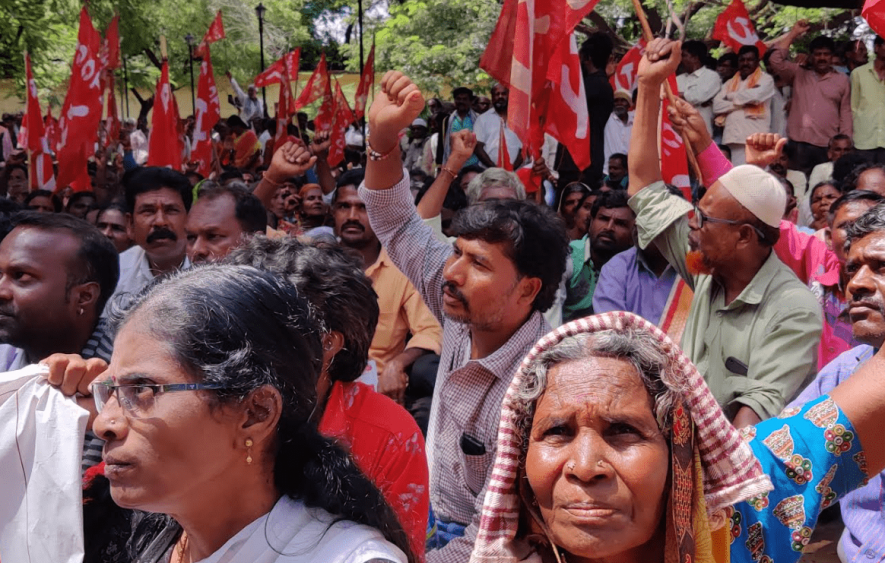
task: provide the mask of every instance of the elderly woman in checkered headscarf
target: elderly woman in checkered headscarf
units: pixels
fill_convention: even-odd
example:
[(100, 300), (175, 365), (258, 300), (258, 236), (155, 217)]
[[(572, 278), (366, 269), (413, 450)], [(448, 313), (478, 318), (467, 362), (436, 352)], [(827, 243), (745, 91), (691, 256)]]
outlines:
[(568, 324), (545, 336), (525, 359), (504, 399), (493, 475), (485, 499), (479, 533), (471, 559), (474, 563), (609, 561), (621, 563), (796, 562), (808, 542), (820, 511), (885, 467), (885, 444), (873, 437), (885, 419), (885, 388), (876, 372), (885, 368), (885, 356), (878, 355), (833, 393), (738, 432), (726, 419), (696, 368), (664, 333), (636, 315), (620, 312), (584, 318)]

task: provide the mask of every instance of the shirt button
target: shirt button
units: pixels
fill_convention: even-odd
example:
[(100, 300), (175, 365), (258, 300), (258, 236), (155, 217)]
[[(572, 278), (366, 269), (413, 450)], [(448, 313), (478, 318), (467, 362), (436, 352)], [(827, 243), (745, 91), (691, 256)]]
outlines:
[(869, 549), (865, 552), (865, 556), (869, 559), (874, 559), (876, 556), (874, 551), (870, 549)]

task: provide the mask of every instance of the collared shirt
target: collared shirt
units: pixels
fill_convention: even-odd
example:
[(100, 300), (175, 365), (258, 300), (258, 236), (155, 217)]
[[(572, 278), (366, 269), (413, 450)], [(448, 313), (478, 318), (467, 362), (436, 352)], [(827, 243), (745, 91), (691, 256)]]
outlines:
[(722, 86), (720, 75), (715, 71), (702, 66), (692, 73), (684, 73), (677, 76), (677, 84), (680, 95), (689, 103), (697, 109), (707, 126), (708, 132), (712, 133), (712, 101)]
[(669, 264), (659, 278), (649, 267), (642, 252), (634, 246), (626, 251), (616, 254), (601, 269), (592, 300), (593, 312), (597, 314), (612, 311), (630, 311), (655, 324), (659, 324), (672, 288), (678, 277), (676, 270)]
[[(383, 247), (377, 261), (366, 270), (366, 274), (371, 280), (378, 297), (380, 313), (378, 322), (369, 352), (369, 357), (376, 361), (378, 371), (381, 372), (386, 364), (407, 348), (419, 348), (439, 353), (441, 348), (442, 332), (440, 325), (424, 303), (414, 286), (394, 264), (387, 252)], [(406, 338), (410, 333), (411, 337), (406, 343)]]
[(840, 133), (852, 136), (853, 130), (850, 102), (850, 86), (848, 77), (841, 73), (832, 71), (822, 76), (813, 70), (803, 68), (799, 64), (787, 60), (785, 49), (773, 48), (769, 62), (770, 69), (794, 88), (787, 125), (788, 138), (794, 141), (807, 143), (820, 147), (826, 147), (833, 136)]
[(631, 134), (634, 121), (634, 112), (629, 111), (627, 123), (625, 123), (613, 113), (611, 115), (606, 123), (604, 131), (604, 154), (603, 173), (608, 175), (608, 162), (612, 154), (620, 153), (625, 155), (628, 154)]
[[(132, 297), (136, 296), (154, 280), (155, 276), (151, 270), (145, 251), (141, 246), (136, 245), (119, 254), (120, 277), (115, 291), (109, 300), (104, 312), (107, 312), (110, 305), (119, 295), (128, 294)], [(188, 269), (191, 265), (189, 260), (185, 255), (180, 270)]]
[(742, 406), (748, 406), (763, 419), (776, 415), (816, 371), (816, 359), (822, 324), (820, 307), (812, 294), (772, 252), (749, 283), (731, 303), (725, 304), (725, 289), (711, 275), (692, 275), (687, 268), (685, 257), (689, 249), (687, 215), (693, 206), (681, 198), (670, 194), (660, 180), (630, 198), (629, 204), (636, 214), (640, 249), (653, 242), (694, 291), (694, 298), (682, 339), (682, 348), (704, 376), (712, 392), (731, 419)]
[(593, 264), (589, 235), (570, 242), (570, 256), (572, 264), (572, 274), (566, 288), (566, 297), (562, 307), (562, 321), (567, 322), (593, 314), (593, 297), (599, 274), (598, 268)]
[(514, 163), (522, 147), (522, 143), (519, 138), (506, 124), (505, 119), (498, 114), (495, 109), (491, 108), (478, 117), (473, 129), (476, 135), (477, 141), (483, 143), (485, 152), (493, 163), (497, 163), (500, 141), (501, 128), (503, 127), (510, 163)]
[(239, 117), (250, 127), (252, 118), (264, 118), (264, 107), (262, 99), (256, 95), (256, 99), (252, 99), (244, 92), (235, 79), (231, 76), (231, 84), (240, 102), (241, 107), (239, 113)]
[(885, 82), (879, 79), (872, 61), (854, 70), (851, 74), (850, 80), (851, 88), (851, 111), (853, 116), (854, 144), (857, 149), (868, 150), (879, 148), (885, 148)]
[[(871, 476), (866, 485), (849, 493), (839, 501), (841, 513), (845, 528), (840, 540), (840, 544), (846, 554), (846, 561), (853, 563), (863, 563), (885, 560), (885, 472)], [(791, 403), (790, 407), (798, 407), (828, 393), (852, 375), (869, 359), (875, 354), (875, 349), (867, 345), (860, 345), (843, 353), (821, 371), (812, 383)]]
[[(766, 133), (771, 131), (771, 103), (775, 90), (773, 78), (768, 74), (763, 72), (757, 86), (751, 89), (747, 86), (752, 76), (740, 81), (738, 88), (733, 92), (729, 92), (728, 83), (723, 84), (713, 103), (713, 113), (717, 115), (726, 114), (722, 143), (728, 144), (737, 144), (744, 145), (747, 137), (755, 133)], [(759, 116), (745, 111), (744, 106), (764, 104), (764, 111)]]
[[(537, 340), (551, 330), (539, 311), (533, 312), (503, 346), (485, 358), (471, 360), (471, 335), (468, 326), (445, 318), (443, 312), (442, 285), (444, 264), (453, 251), (451, 245), (441, 242), (417, 214), (409, 188), (409, 174), (405, 170), (403, 179), (390, 189), (370, 190), (361, 185), (359, 193), (367, 208), (372, 227), (395, 263), (416, 287), (430, 310), (443, 325), (443, 338), (440, 365), (433, 398), (427, 441), (431, 504), (437, 518), (468, 525), (463, 537), (454, 539), (444, 548), (427, 552), (427, 559), (430, 563), (467, 561), (475, 538), (486, 486), (493, 465), (502, 400), (511, 380), (522, 360)], [(477, 455), (468, 455), (460, 445), (465, 438), (475, 443)]]

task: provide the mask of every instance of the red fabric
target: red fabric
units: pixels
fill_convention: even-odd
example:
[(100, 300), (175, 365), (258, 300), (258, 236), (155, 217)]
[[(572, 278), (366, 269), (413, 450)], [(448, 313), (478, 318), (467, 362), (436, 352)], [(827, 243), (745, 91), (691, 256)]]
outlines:
[(764, 55), (767, 49), (766, 45), (762, 42), (756, 32), (747, 10), (745, 6), (741, 0), (733, 0), (731, 4), (720, 14), (715, 23), (712, 37), (721, 41), (736, 53), (745, 45), (755, 45), (759, 50), (760, 57)]
[(101, 73), (103, 69), (100, 57), (101, 37), (94, 28), (85, 6), (81, 11), (77, 46), (72, 67), (72, 75), (59, 121), (60, 135), (57, 154), (59, 164), (58, 183), (62, 188), (78, 178), (82, 179), (86, 172), (87, 159), (93, 155), (102, 109)]
[(19, 145), (26, 148), (29, 154), (29, 180), (31, 189), (48, 189), (53, 190), (55, 186), (54, 174), (47, 136), (39, 103), (37, 87), (33, 76), (30, 56), (26, 53), (27, 106), (21, 129)]
[[(256, 87), (265, 87), (269, 85), (281, 82), (284, 71), (291, 82), (293, 76), (297, 79), (298, 71), (300, 64), (300, 54), (301, 50), (300, 47), (285, 54), (256, 77), (253, 82)], [(294, 104), (292, 107), (294, 112)]]
[(574, 161), (579, 170), (584, 170), (590, 166), (590, 123), (586, 97), (575, 35), (571, 32), (567, 40), (560, 43), (551, 61), (547, 76), (549, 80), (548, 84), (549, 94), (546, 108), (541, 110), (545, 116), (544, 123), (545, 130), (568, 149), (569, 154), (574, 155)]
[(191, 157), (192, 161), (198, 162), (197, 172), (204, 177), (209, 177), (212, 170), (212, 161), (213, 147), (211, 137), (212, 129), (220, 118), (220, 106), (218, 93), (214, 78), (209, 47), (207, 47), (200, 67), (194, 131), (193, 136), (194, 147)]
[(121, 125), (117, 110), (115, 94), (115, 78), (113, 73), (108, 73), (107, 78), (107, 87), (108, 99), (106, 111), (106, 118), (107, 133), (105, 141), (105, 147), (108, 147), (119, 139), (121, 130)]
[[(680, 188), (688, 201), (692, 200), (688, 169), (686, 149), (681, 137), (672, 127), (667, 110), (669, 103), (665, 98), (661, 114), (661, 133), (660, 148), (662, 177), (665, 182)], [(674, 74), (667, 78), (673, 92), (678, 95), (678, 91)]]
[(357, 119), (364, 117), (369, 92), (371, 91), (374, 85), (374, 65), (375, 45), (373, 44), (365, 64), (355, 96), (354, 109), (354, 113)]
[(862, 16), (868, 23), (873, 30), (881, 37), (885, 37), (885, 0), (866, 0), (862, 9)]
[(225, 34), (222, 16), (222, 11), (219, 9), (214, 19), (199, 45), (197, 47), (194, 54), (195, 58), (202, 58), (208, 56), (209, 53), (208, 46), (216, 41), (225, 38)]
[(331, 80), (326, 75), (325, 84), (325, 92), (323, 96), (323, 100), (318, 112), (314, 120), (315, 130), (317, 132), (331, 131), (335, 118), (336, 111), (335, 102), (331, 87)]
[(60, 129), (58, 119), (52, 116), (51, 110), (51, 106), (47, 106), (47, 113), (44, 120), (45, 131), (45, 135), (48, 140), (51, 151), (57, 154), (58, 150), (58, 146), (60, 142)]
[(330, 166), (336, 166), (344, 160), (344, 151), (346, 146), (345, 135), (347, 129), (354, 121), (354, 116), (344, 95), (337, 80), (336, 79), (335, 96), (335, 116), (330, 139), (331, 143), (327, 160)]
[(429, 504), (428, 481), (429, 477), (423, 436), (414, 420), (407, 411), (387, 397), (375, 392), (370, 386), (357, 382), (349, 383), (335, 382), (333, 386), (319, 426), (320, 434), (337, 439), (351, 454), (357, 466), (378, 488), (399, 519), (408, 537), (413, 551), (418, 559), (423, 560)]
[(105, 35), (105, 42), (107, 46), (107, 61), (106, 65), (108, 69), (115, 69), (121, 67), (120, 48), (120, 42), (118, 26), (119, 19), (119, 15), (115, 15), (108, 26)]
[(281, 85), (279, 91), (279, 99), (276, 110), (276, 132), (273, 142), (273, 152), (276, 152), (286, 141), (288, 137), (288, 126), (292, 116), (295, 112), (294, 107), (294, 101), (291, 88), (290, 76), (288, 72), (288, 66), (278, 61), (280, 74), (279, 81)]
[(540, 176), (533, 175), (531, 167), (521, 167), (516, 173), (522, 182), (527, 193), (536, 193), (541, 187)]
[(632, 94), (636, 86), (636, 79), (640, 60), (644, 53), (646, 42), (641, 39), (638, 44), (631, 48), (618, 63), (615, 73), (611, 78), (610, 82), (614, 91), (624, 90)]
[(181, 170), (181, 152), (179, 142), (178, 125), (178, 117), (169, 80), (168, 60), (163, 62), (160, 80), (158, 81), (153, 109), (151, 135), (150, 134), (147, 166), (167, 166), (177, 170)]
[(327, 71), (325, 54), (323, 52), (319, 63), (309, 79), (304, 89), (296, 100), (295, 105), (296, 109), (300, 109), (322, 97), (328, 92), (331, 99), (331, 90), (329, 82), (329, 76)]

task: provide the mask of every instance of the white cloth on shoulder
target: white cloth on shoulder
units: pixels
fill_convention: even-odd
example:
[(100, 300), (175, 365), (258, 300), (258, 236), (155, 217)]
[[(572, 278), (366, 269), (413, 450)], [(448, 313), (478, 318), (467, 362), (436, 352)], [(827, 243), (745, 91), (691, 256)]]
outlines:
[(47, 368), (41, 365), (31, 365), (19, 370), (0, 374), (0, 480), (3, 492), (0, 496), (0, 559), (6, 562), (27, 563), (80, 563), (84, 557), (81, 464), (88, 413), (72, 399), (64, 396), (41, 376)]

